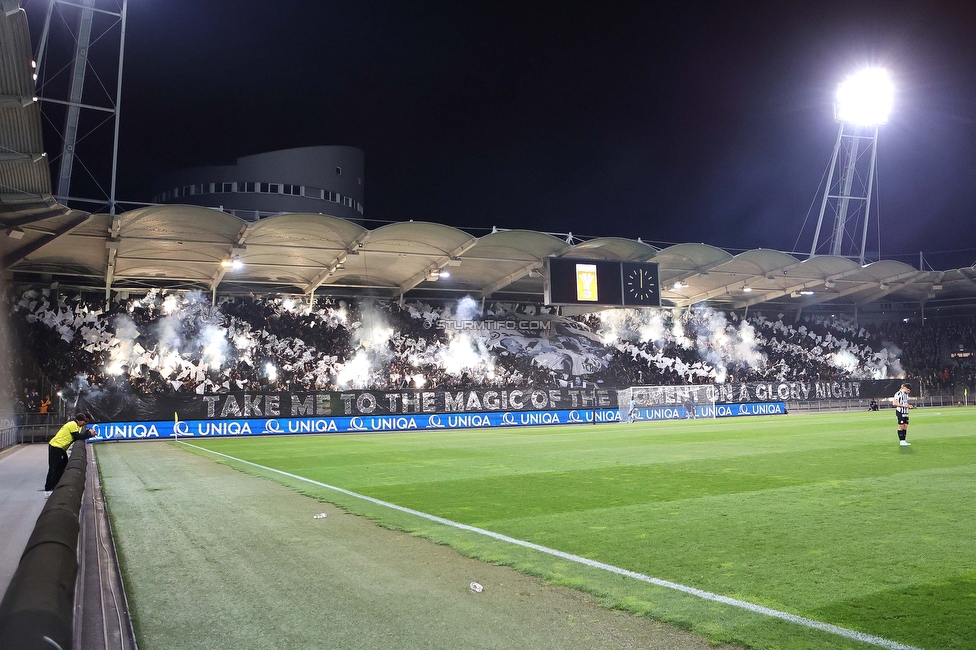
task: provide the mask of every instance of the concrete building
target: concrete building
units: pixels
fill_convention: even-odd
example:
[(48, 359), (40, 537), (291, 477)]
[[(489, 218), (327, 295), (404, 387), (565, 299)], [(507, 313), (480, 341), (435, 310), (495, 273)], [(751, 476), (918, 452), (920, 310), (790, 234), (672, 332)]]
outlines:
[(185, 204), (216, 208), (250, 221), (282, 213), (321, 213), (360, 221), (364, 214), (364, 151), (346, 146), (314, 146), (269, 152), (239, 158), (236, 164), (198, 167), (177, 171), (162, 177), (153, 202), (169, 204)]

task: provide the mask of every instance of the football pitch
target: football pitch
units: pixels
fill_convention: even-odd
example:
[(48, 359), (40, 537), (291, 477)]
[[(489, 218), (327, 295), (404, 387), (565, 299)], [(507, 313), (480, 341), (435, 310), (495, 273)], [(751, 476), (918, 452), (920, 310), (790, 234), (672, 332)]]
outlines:
[[(398, 530), (453, 547), (465, 555), (593, 594), (605, 607), (646, 614), (714, 641), (758, 648), (976, 648), (976, 426), (976, 410), (958, 408), (913, 410), (909, 447), (899, 447), (891, 411), (691, 421), (359, 435), (201, 439), (166, 445), (169, 468), (153, 468), (153, 454), (140, 453), (138, 463), (125, 458), (158, 443), (99, 443), (98, 458), (138, 634), (145, 641), (151, 621), (190, 609), (182, 600), (243, 603), (256, 598), (262, 607), (303, 608), (301, 592), (273, 602), (261, 597), (262, 584), (223, 584), (219, 595), (202, 575), (198, 585), (165, 578), (167, 571), (192, 571), (194, 557), (206, 567), (208, 553), (220, 556), (220, 531), (208, 530), (206, 541), (197, 541), (196, 528), (207, 529), (227, 501), (206, 502), (207, 476), (175, 489), (154, 486), (148, 476), (174, 472), (180, 458), (224, 464)], [(283, 581), (317, 571), (313, 562), (295, 560), (258, 531), (247, 543)], [(267, 493), (271, 505), (289, 491), (266, 481), (249, 479)], [(816, 628), (817, 622), (866, 635), (865, 641)], [(194, 509), (179, 504), (191, 494), (204, 495)], [(173, 624), (172, 634), (185, 636), (189, 618)], [(173, 538), (180, 549), (153, 549)]]

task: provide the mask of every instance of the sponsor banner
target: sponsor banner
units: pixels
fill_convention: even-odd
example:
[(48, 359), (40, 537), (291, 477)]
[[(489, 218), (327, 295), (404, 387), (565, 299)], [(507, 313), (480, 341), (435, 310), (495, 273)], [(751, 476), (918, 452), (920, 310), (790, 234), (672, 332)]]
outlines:
[[(95, 441), (180, 438), (236, 437), (240, 436), (290, 434), (370, 433), (424, 430), (436, 430), (620, 422), (621, 416), (617, 408), (596, 409), (430, 414), (289, 418), (98, 423), (89, 427), (96, 435)], [(756, 415), (786, 414), (784, 403), (762, 403), (700, 407), (696, 407), (697, 417), (730, 417)], [(646, 421), (682, 419), (688, 417), (684, 407), (670, 408), (639, 408), (638, 419)]]
[[(694, 418), (703, 419), (760, 415), (779, 415), (788, 413), (784, 402), (763, 402), (761, 403), (731, 404), (722, 404), (699, 406), (693, 406)], [(652, 421), (665, 420), (688, 419), (690, 410), (685, 406), (652, 406), (636, 408), (635, 419)], [(627, 418), (627, 414), (622, 413), (620, 417)]]
[(207, 395), (173, 396), (139, 395), (103, 392), (85, 397), (79, 408), (91, 412), (95, 421), (153, 421), (173, 418), (174, 414), (185, 420), (215, 420), (261, 418), (328, 417), (361, 415), (465, 413), (617, 408), (617, 391), (588, 388), (525, 389), (409, 390), (359, 390), (339, 392), (296, 393), (282, 392), (266, 393), (236, 392)]
[[(737, 383), (706, 385), (632, 387), (633, 398), (641, 405), (683, 405), (690, 401), (699, 404), (721, 403), (726, 404), (741, 404), (753, 402), (838, 400), (849, 399), (876, 399), (891, 398), (900, 387), (904, 379), (872, 380), (825, 382), (802, 382), (796, 381)], [(916, 389), (918, 382), (911, 382)]]

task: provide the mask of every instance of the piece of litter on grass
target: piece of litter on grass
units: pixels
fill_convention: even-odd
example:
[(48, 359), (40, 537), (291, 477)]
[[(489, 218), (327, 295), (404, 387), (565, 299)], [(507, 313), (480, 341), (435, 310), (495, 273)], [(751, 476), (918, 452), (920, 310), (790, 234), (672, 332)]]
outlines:
[(313, 518), (316, 519), (323, 519), (327, 517), (327, 513), (324, 512), (316, 514)]
[(469, 586), (471, 590), (477, 593), (481, 593), (484, 589), (482, 585), (476, 582), (471, 582)]

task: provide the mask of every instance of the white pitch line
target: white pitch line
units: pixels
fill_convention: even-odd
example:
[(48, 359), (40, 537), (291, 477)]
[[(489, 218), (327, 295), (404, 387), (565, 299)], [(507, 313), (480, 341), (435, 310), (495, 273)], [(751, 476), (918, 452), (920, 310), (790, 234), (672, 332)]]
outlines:
[(704, 599), (721, 603), (828, 633), (890, 650), (922, 650), (914, 646), (905, 645), (887, 639), (796, 615), (748, 602), (657, 578), (508, 536), (394, 504), (301, 476), (241, 459), (182, 441), (182, 444), (253, 467), (305, 482), (392, 509), (448, 526), (486, 536), (494, 539), (534, 550), (570, 561), (662, 587), (678, 591)]

